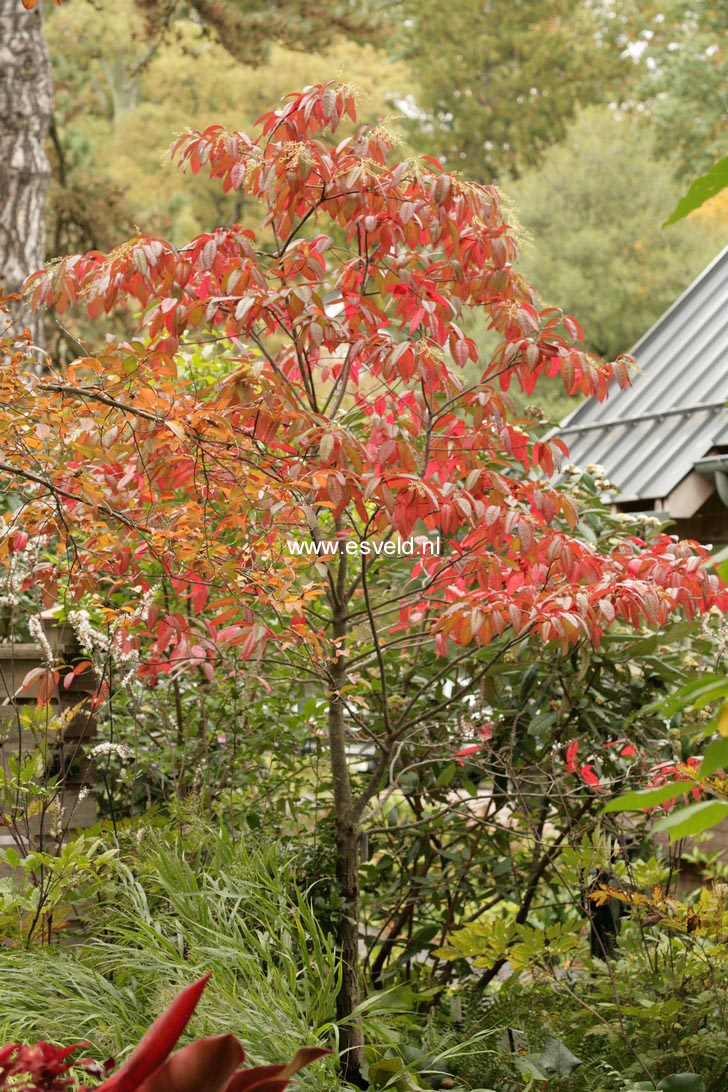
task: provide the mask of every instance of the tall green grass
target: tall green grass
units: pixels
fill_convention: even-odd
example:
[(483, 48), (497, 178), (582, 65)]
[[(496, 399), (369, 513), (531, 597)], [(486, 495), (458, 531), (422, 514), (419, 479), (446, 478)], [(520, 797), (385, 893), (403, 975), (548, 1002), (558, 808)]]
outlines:
[[(335, 1047), (334, 1002), (338, 986), (337, 962), (332, 940), (323, 934), (307, 899), (291, 882), (292, 861), (281, 857), (281, 849), (249, 849), (219, 831), (198, 831), (191, 850), (189, 832), (183, 837), (145, 828), (139, 844), (127, 847), (117, 863), (114, 878), (90, 916), (86, 910), (84, 937), (77, 945), (26, 952), (6, 950), (0, 956), (0, 1041), (46, 1039), (64, 1043), (86, 1038), (97, 1055), (123, 1058), (182, 985), (211, 970), (213, 976), (189, 1030), (193, 1037), (232, 1030), (242, 1041), (253, 1063), (285, 1061), (297, 1047), (319, 1041)], [(324, 1061), (300, 1077), (302, 1087), (338, 1088), (334, 1059)]]

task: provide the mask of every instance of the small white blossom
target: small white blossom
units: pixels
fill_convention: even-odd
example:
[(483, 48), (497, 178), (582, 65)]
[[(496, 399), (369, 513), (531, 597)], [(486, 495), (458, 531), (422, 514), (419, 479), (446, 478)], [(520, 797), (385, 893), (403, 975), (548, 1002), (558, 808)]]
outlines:
[(107, 636), (94, 628), (91, 623), (90, 616), (87, 610), (81, 609), (69, 612), (68, 620), (81, 646), (90, 653), (107, 653), (109, 648), (109, 640)]
[(29, 618), (28, 627), (31, 636), (40, 647), (42, 652), (43, 660), (47, 667), (52, 668), (55, 662), (54, 653), (44, 631), (41, 619), (37, 615)]
[(133, 754), (132, 748), (126, 744), (115, 743), (110, 741), (103, 741), (92, 748), (89, 754), (93, 757), (98, 757), (106, 755), (115, 755), (123, 759), (130, 758)]

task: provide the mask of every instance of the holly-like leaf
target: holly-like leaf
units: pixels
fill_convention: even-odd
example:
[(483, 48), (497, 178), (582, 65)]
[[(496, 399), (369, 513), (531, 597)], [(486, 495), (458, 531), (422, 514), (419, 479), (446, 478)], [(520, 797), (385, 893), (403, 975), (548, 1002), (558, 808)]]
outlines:
[(529, 1055), (548, 1076), (563, 1079), (569, 1078), (573, 1070), (582, 1064), (581, 1060), (572, 1053), (564, 1044), (554, 1037), (549, 1037), (541, 1053)]

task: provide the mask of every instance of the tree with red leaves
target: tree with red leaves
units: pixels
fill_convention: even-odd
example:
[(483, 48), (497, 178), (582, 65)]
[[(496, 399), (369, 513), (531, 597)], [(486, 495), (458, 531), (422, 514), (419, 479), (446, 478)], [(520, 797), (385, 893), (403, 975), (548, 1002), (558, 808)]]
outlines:
[[(143, 235), (110, 252), (71, 256), (29, 279), (34, 305), (63, 310), (80, 302), (94, 318), (128, 305), (139, 310), (139, 334), (31, 382), (23, 372), (23, 352), (7, 353), (1, 370), (2, 482), (16, 497), (0, 547), (6, 561), (40, 536), (46, 545), (27, 577), (52, 604), (62, 596), (99, 598), (120, 653), (149, 682), (189, 670), (208, 680), (231, 650), (253, 674), (272, 664), (326, 697), (338, 878), (345, 909), (338, 928), (343, 980), (337, 1004), (346, 1077), (359, 1080), (364, 1042), (353, 1013), (358, 1003), (358, 847), (366, 806), (388, 785), (401, 747), (470, 695), (512, 646), (533, 636), (566, 651), (583, 639), (596, 644), (612, 624), (659, 626), (678, 611), (689, 618), (723, 600), (723, 585), (702, 566), (702, 548), (663, 536), (651, 543), (622, 537), (605, 553), (574, 532), (580, 515), (571, 497), (552, 482), (567, 452), (561, 439), (539, 440), (516, 414), (509, 387), (531, 392), (540, 374), (559, 377), (567, 390), (605, 398), (610, 382), (629, 383), (627, 357), (608, 364), (583, 351), (579, 323), (540, 302), (516, 269), (517, 249), (494, 188), (466, 182), (427, 157), (391, 163), (394, 139), (385, 128), (356, 127), (355, 99), (346, 85), (309, 87), (260, 119), (258, 137), (214, 127), (181, 135), (171, 153), (181, 168), (208, 174), (227, 191), (240, 190), (263, 209), (259, 233), (236, 224), (199, 237), (182, 248)], [(375, 766), (364, 779), (352, 775), (348, 746), (354, 734), (375, 746)], [(467, 330), (469, 315), (483, 315), (498, 342), (486, 357)], [(442, 665), (423, 679), (416, 665), (434, 646)], [(206, 371), (188, 347), (207, 344)], [(144, 609), (118, 607), (119, 588)]]

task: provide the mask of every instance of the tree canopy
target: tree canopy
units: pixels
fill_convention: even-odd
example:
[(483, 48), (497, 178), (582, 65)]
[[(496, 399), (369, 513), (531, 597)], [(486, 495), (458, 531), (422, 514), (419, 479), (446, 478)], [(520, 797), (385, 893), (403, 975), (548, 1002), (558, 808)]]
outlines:
[(646, 132), (636, 119), (606, 107), (592, 107), (579, 113), (567, 128), (564, 140), (546, 152), (540, 164), (504, 186), (528, 235), (523, 254), (524, 268), (547, 303), (559, 299), (564, 307), (583, 318), (590, 349), (611, 358), (628, 350), (718, 252), (715, 235), (704, 222), (692, 220), (664, 232), (660, 226), (682, 191), (667, 160), (657, 157)]
[[(264, 113), (256, 136), (214, 125), (181, 134), (171, 152), (178, 165), (256, 203), (258, 231), (236, 224), (203, 233), (182, 246), (143, 234), (108, 252), (68, 256), (30, 279), (33, 303), (64, 311), (80, 301), (94, 320), (126, 305), (139, 310), (137, 335), (76, 359), (65, 371), (28, 383), (21, 344), (1, 354), (4, 440), (0, 482), (13, 496), (0, 546), (4, 563), (29, 550), (28, 581), (48, 599), (92, 603), (115, 633), (118, 664), (149, 683), (191, 672), (210, 682), (232, 648), (245, 664), (284, 663), (293, 679), (310, 679), (325, 702), (336, 844), (336, 876), (345, 910), (336, 927), (341, 973), (337, 1004), (345, 1076), (360, 1081), (364, 1055), (359, 1021), (359, 841), (365, 807), (382, 788), (402, 745), (421, 731), (421, 719), (470, 695), (504, 652), (533, 636), (568, 653), (583, 641), (598, 647), (612, 624), (663, 626), (678, 613), (690, 618), (726, 601), (720, 579), (701, 565), (706, 550), (662, 535), (651, 541), (619, 535), (602, 545), (578, 533), (579, 511), (568, 491), (552, 483), (566, 451), (560, 439), (540, 440), (514, 412), (509, 387), (531, 393), (540, 375), (558, 376), (566, 389), (605, 398), (610, 380), (629, 383), (629, 359), (607, 363), (585, 351), (580, 324), (556, 308), (543, 308), (516, 265), (518, 253), (495, 189), (449, 175), (433, 157), (394, 162), (392, 138), (384, 126), (356, 126), (356, 102), (348, 85), (327, 83), (288, 96), (282, 108)], [(444, 663), (405, 697), (399, 693), (402, 643), (409, 655), (424, 644)], [(362, 786), (353, 784), (346, 734), (353, 723), (375, 747), (374, 768)], [(486, 355), (462, 328), (463, 317), (474, 310), (484, 315), (498, 342)], [(439, 683), (462, 657), (470, 657), (469, 676), (438, 701)], [(394, 585), (385, 568), (400, 543), (413, 565)], [(57, 667), (39, 669), (45, 694), (59, 683)], [(219, 346), (212, 362), (196, 355), (207, 341)], [(462, 381), (468, 363), (481, 373), (476, 383)], [(111, 688), (101, 679), (97, 700)]]
[(545, 148), (563, 137), (566, 125), (577, 106), (604, 100), (621, 83), (632, 64), (599, 35), (600, 24), (591, 5), (567, 0), (465, 0), (451, 8), (434, 0), (405, 4), (404, 53), (420, 75), (420, 87), (413, 91), (414, 130), (421, 144), (438, 150), (451, 170), (461, 170), (485, 183), (538, 162)]

